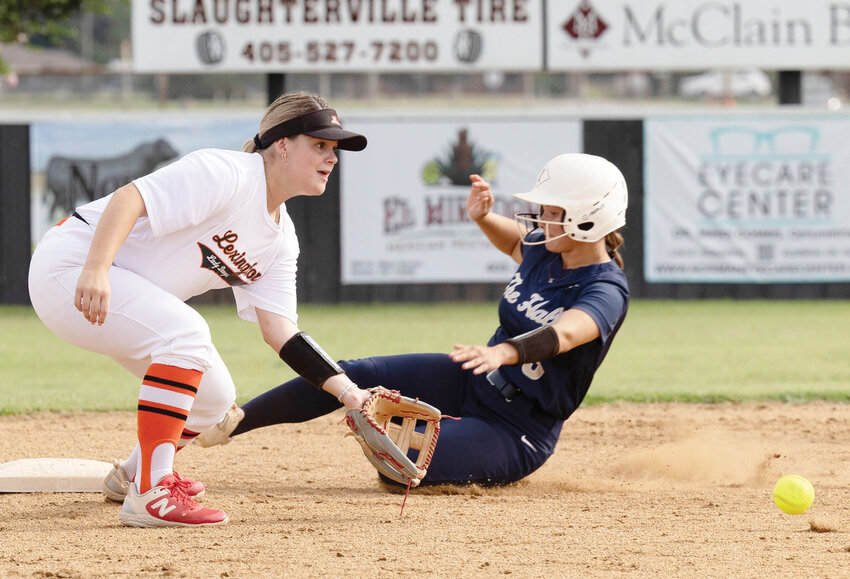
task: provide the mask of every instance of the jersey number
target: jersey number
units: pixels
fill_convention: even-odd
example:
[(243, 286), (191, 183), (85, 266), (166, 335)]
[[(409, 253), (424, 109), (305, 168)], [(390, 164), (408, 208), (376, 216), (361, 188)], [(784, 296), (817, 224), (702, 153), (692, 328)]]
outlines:
[(537, 380), (541, 378), (544, 374), (544, 370), (543, 365), (539, 362), (533, 362), (531, 363), (527, 363), (522, 365), (521, 370), (524, 375), (528, 378), (532, 380)]

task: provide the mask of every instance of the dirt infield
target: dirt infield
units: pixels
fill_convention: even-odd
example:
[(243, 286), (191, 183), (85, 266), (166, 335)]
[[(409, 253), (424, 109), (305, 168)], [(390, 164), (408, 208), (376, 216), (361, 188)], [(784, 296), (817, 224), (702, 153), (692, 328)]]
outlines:
[[(208, 449), (189, 447), (177, 456), (177, 471), (204, 481), (208, 488), (205, 504), (229, 511), (232, 520), (224, 527), (195, 530), (122, 528), (118, 522), (119, 504), (105, 502), (99, 495), (73, 493), (0, 495), (0, 576), (71, 577), (141, 576), (148, 577), (392, 576), (396, 575), (562, 577), (661, 577), (834, 577), (850, 570), (850, 481), (848, 463), (850, 405), (815, 403), (792, 405), (773, 403), (738, 405), (600, 405), (580, 409), (565, 426), (557, 452), (543, 468), (519, 484), (499, 489), (453, 488), (413, 490), (400, 517), (403, 495), (386, 492), (354, 440), (345, 438), (340, 413), (305, 424), (278, 426), (248, 433), (227, 446)], [(127, 453), (134, 437), (134, 415), (130, 413), (16, 416), (0, 418), (0, 460), (52, 456), (103, 460)], [(772, 504), (771, 488), (778, 475), (800, 473), (812, 481), (818, 494), (811, 511), (799, 516), (784, 515)]]

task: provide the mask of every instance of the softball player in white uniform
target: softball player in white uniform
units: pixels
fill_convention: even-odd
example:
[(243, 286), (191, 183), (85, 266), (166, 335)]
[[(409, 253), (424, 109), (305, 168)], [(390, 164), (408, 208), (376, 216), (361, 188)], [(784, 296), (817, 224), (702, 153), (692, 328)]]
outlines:
[(142, 380), (138, 410), (138, 444), (127, 460), (118, 462), (104, 482), (104, 494), (124, 503), (119, 517), (123, 524), (142, 527), (218, 525), (228, 521), (226, 512), (199, 506), (193, 499), (205, 492), (202, 484), (173, 473), (174, 452), (222, 419), (235, 399), (234, 382), (212, 343), (208, 324), (184, 301), (212, 289), (232, 287), (240, 318), (259, 323), (264, 340), (303, 377), (350, 407), (359, 407), (369, 394), (359, 389), (312, 339), (297, 328), (295, 287), (298, 241), (284, 202), (298, 195), (321, 195), (337, 161), (336, 148), (358, 151), (366, 147), (366, 137), (342, 129), (338, 117), (323, 98), (303, 93), (282, 94), (265, 112), (258, 134), (239, 151), (202, 149), (78, 209), (44, 236), (32, 257), (29, 284), (32, 306), (48, 328), (71, 344), (109, 356)]

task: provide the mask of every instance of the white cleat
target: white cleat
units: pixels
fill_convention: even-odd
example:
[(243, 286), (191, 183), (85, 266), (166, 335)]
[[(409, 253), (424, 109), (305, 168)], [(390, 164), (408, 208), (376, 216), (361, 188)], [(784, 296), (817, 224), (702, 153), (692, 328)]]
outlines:
[(149, 528), (160, 527), (196, 527), (221, 525), (227, 523), (229, 517), (224, 511), (206, 508), (196, 503), (185, 492), (187, 481), (168, 475), (146, 493), (139, 495), (134, 484), (130, 484), (119, 515), (120, 522), (126, 526)]

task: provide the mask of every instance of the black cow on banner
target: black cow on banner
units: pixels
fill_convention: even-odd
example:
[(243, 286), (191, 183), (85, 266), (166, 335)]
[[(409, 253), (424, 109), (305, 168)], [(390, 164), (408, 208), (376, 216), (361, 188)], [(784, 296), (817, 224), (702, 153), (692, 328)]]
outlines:
[(105, 196), (135, 179), (151, 172), (161, 164), (178, 156), (177, 151), (163, 138), (151, 143), (143, 143), (124, 155), (99, 159), (77, 159), (60, 156), (51, 157), (48, 162), (46, 171), (47, 187), (52, 194), (51, 217), (56, 218), (69, 214), (78, 206)]

